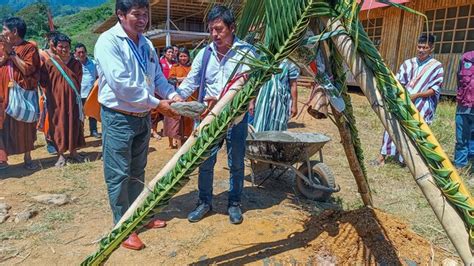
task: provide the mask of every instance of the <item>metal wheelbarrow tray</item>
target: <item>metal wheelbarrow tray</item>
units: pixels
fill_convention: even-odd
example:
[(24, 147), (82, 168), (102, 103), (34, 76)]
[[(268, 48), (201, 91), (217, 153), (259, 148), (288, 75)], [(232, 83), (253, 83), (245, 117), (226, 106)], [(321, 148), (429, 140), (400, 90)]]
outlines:
[[(290, 169), (296, 174), (296, 190), (308, 198), (315, 200), (324, 201), (328, 200), (331, 194), (340, 190), (340, 188), (336, 187), (334, 175), (328, 166), (323, 163), (322, 150), (323, 146), (331, 139), (323, 134), (313, 133), (301, 133), (285, 131), (267, 131), (265, 132), (250, 133), (247, 139), (246, 152), (246, 157), (251, 161), (252, 179), (254, 183), (255, 177), (255, 169), (258, 164), (265, 164), (272, 168), (271, 172), (262, 182), (266, 181), (274, 172), (277, 166), (283, 167), (285, 170), (281, 175), (285, 172)], [(319, 151), (320, 160), (310, 160), (311, 157)], [(298, 169), (293, 164), (301, 163)]]

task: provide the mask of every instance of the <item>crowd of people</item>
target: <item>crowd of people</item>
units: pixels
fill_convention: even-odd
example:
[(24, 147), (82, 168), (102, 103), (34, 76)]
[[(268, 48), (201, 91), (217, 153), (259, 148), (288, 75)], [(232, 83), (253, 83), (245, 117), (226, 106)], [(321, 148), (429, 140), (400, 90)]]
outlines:
[[(58, 154), (56, 166), (61, 168), (69, 162), (77, 163), (85, 160), (77, 151), (86, 145), (84, 130), (85, 117), (83, 107), (97, 82), (102, 134), (98, 131), (97, 120), (89, 116), (89, 130), (92, 137), (102, 140), (103, 169), (114, 223), (119, 221), (144, 188), (144, 179), (150, 138), (168, 137), (169, 148), (179, 148), (192, 132), (195, 125), (194, 119), (179, 116), (171, 106), (172, 102), (195, 101), (205, 102), (210, 109), (218, 101), (224, 87), (234, 74), (250, 70), (243, 55), (257, 57), (257, 49), (233, 35), (236, 28), (234, 14), (225, 6), (215, 5), (207, 16), (207, 24), (212, 41), (199, 51), (192, 62), (189, 51), (182, 47), (172, 46), (164, 48), (162, 57), (159, 57), (151, 41), (143, 35), (148, 23), (149, 0), (116, 0), (115, 13), (119, 21), (99, 37), (94, 49), (94, 60), (89, 56), (87, 48), (79, 43), (71, 50), (71, 38), (59, 32), (52, 32), (46, 35), (48, 47), (40, 51), (35, 44), (24, 39), (28, 27), (20, 17), (5, 19), (0, 43), (0, 169), (8, 167), (8, 156), (24, 153), (24, 168), (31, 170), (39, 168), (31, 156), (38, 130), (44, 133), (48, 152)], [(244, 154), (249, 121), (257, 131), (287, 130), (289, 120), (298, 113), (297, 81), (300, 69), (288, 59), (280, 64), (282, 72), (276, 75), (261, 89), (256, 101), (252, 102), (244, 119), (231, 127), (225, 137), (229, 170), (228, 212), (230, 224), (239, 224), (243, 221), (241, 198), (244, 182)], [(422, 34), (418, 40), (417, 56), (404, 62), (396, 77), (407, 90), (412, 101), (429, 124), (433, 121), (443, 81), (443, 65), (432, 56), (435, 39), (432, 35)], [(457, 133), (455, 163), (459, 168), (468, 165), (466, 147), (469, 143), (473, 118), (474, 82), (472, 71), (473, 52), (465, 54), (460, 64), (458, 106), (456, 117)], [(198, 181), (199, 192), (196, 208), (187, 215), (190, 222), (198, 222), (212, 210), (214, 169), (221, 144), (199, 168)], [(374, 162), (379, 165), (384, 164), (386, 157), (399, 155), (385, 132), (380, 157)], [(145, 246), (134, 232), (122, 245), (127, 248), (138, 250)], [(154, 219), (147, 224), (148, 229), (166, 227), (165, 221)], [(156, 128), (161, 120), (164, 129), (161, 135)]]

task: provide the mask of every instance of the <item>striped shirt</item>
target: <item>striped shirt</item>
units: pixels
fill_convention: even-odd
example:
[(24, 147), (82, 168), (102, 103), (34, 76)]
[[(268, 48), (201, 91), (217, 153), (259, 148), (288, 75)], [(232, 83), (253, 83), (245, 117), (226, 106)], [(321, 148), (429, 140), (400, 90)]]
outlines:
[[(442, 64), (438, 61), (431, 57), (420, 63), (416, 57), (407, 60), (402, 64), (396, 76), (399, 81), (406, 89), (410, 95), (417, 93), (425, 92), (430, 89), (435, 90), (435, 95), (426, 98), (422, 97), (417, 98), (414, 103), (419, 113), (424, 119), (427, 124), (430, 125), (434, 118), (437, 104), (438, 104), (440, 93), (443, 82), (443, 76), (444, 72)], [(394, 156), (398, 153), (393, 142), (385, 130), (383, 138), (383, 141), (380, 154), (385, 155), (389, 155)], [(398, 160), (403, 161), (401, 157)]]
[(430, 58), (420, 63), (416, 57), (407, 60), (402, 64), (398, 73), (397, 74), (397, 78), (401, 84), (405, 87), (410, 95), (417, 93), (425, 92), (430, 89), (435, 90), (435, 95), (427, 98), (420, 97), (416, 99), (414, 103), (420, 114), (428, 124), (431, 124), (434, 118), (436, 107), (438, 103), (441, 89), (443, 82), (443, 78), (444, 72), (442, 64), (434, 58)]
[(288, 122), (290, 118), (292, 102), (290, 81), (298, 79), (301, 70), (293, 63), (286, 59), (280, 63), (281, 73), (272, 76), (272, 77), (261, 89), (256, 101), (253, 126), (257, 132), (266, 131), (284, 131), (288, 129)]

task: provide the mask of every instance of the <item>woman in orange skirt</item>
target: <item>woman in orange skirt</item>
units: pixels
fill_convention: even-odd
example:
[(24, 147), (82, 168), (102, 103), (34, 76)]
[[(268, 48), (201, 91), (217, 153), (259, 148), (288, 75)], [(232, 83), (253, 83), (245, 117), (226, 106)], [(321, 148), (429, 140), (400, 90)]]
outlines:
[[(168, 136), (170, 148), (179, 148), (187, 137), (190, 135), (193, 129), (193, 119), (185, 117), (180, 117), (179, 119), (175, 119), (165, 116), (164, 121), (164, 135)], [(172, 66), (169, 77), (170, 83), (174, 83), (177, 87), (181, 83), (191, 70), (191, 65), (189, 51), (185, 48), (180, 48), (178, 55), (178, 63)], [(188, 100), (194, 100), (191, 98), (197, 99), (196, 95), (193, 94)]]

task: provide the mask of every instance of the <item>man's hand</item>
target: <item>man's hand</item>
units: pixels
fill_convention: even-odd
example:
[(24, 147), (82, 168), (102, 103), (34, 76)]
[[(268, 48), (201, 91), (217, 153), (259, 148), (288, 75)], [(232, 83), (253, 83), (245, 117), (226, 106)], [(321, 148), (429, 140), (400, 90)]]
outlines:
[(173, 102), (184, 102), (184, 101), (180, 95), (175, 95), (172, 99)]
[(207, 97), (203, 100), (206, 102), (207, 102), (208, 108), (209, 110), (213, 110), (211, 109), (216, 105), (217, 101), (218, 101), (216, 97)]
[(206, 102), (207, 102), (207, 108), (201, 115), (201, 117), (202, 119), (206, 117), (209, 112), (211, 111), (218, 101), (216, 97), (207, 97), (203, 100)]
[(298, 112), (297, 104), (294, 102), (292, 103), (291, 112), (291, 118), (293, 118), (297, 116)]
[(411, 101), (414, 102), (418, 97), (419, 99), (419, 97), (417, 93), (413, 93), (415, 94), (411, 94), (410, 97)]
[(157, 110), (162, 114), (165, 116), (171, 117), (176, 119), (179, 118), (179, 114), (174, 110), (172, 109), (170, 105), (173, 101), (165, 100), (160, 100), (158, 107), (157, 105)]

